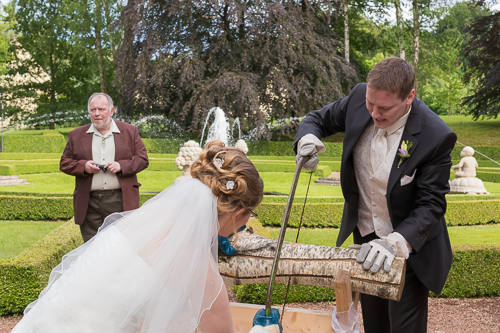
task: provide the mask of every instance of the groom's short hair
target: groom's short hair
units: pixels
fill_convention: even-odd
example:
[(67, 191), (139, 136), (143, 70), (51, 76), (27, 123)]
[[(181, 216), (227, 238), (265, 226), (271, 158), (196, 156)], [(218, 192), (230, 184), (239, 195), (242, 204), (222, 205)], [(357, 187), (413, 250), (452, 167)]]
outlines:
[(389, 91), (396, 94), (403, 100), (408, 96), (414, 87), (415, 73), (413, 66), (401, 58), (393, 56), (394, 57), (389, 57), (377, 63), (369, 73), (367, 77), (367, 86), (373, 89)]

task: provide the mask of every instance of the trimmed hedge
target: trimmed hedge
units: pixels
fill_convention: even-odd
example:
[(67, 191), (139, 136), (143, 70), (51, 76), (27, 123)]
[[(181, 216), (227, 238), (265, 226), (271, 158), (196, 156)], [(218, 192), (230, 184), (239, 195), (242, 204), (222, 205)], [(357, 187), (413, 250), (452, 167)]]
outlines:
[(47, 197), (0, 195), (0, 220), (49, 220), (68, 219), (73, 217), (73, 201), (72, 197)]
[(22, 175), (31, 174), (46, 173), (50, 173), (59, 172), (59, 163), (54, 163), (52, 162), (48, 163), (41, 162), (37, 163), (27, 164), (29, 163), (18, 164), (0, 165), (0, 175)]
[[(0, 219), (7, 220), (49, 220), (68, 219), (73, 216), (72, 196), (68, 194), (55, 194), (48, 197), (43, 193), (5, 193), (0, 196)], [(500, 196), (493, 196), (497, 199), (483, 200), (463, 200), (471, 196), (461, 196), (462, 200), (449, 200), (446, 216), (447, 226), (477, 225), (500, 222)], [(342, 197), (309, 197), (307, 201), (307, 206), (304, 212), (303, 225), (307, 227), (331, 227), (338, 228), (340, 225), (344, 202)], [(256, 210), (259, 215), (259, 219), (263, 225), (280, 227), (287, 200), (287, 196), (265, 196), (263, 202)], [(294, 199), (295, 204), (292, 208), (289, 222), (291, 227), (297, 227), (300, 219), (304, 197), (298, 197)], [(144, 193), (140, 193), (140, 205), (154, 196), (158, 193)]]
[(8, 135), (4, 136), (4, 151), (8, 153), (16, 152), (31, 153), (62, 153), (65, 147), (66, 143), (64, 136), (58, 133), (56, 134), (51, 133), (50, 135)]
[(30, 247), (13, 258), (0, 260), (0, 316), (14, 314), (20, 314), (28, 304), (38, 298), (38, 295), (47, 284), (51, 270), (59, 263), (64, 255), (83, 243), (78, 226), (74, 224), (74, 220), (70, 220)]
[(494, 172), (478, 170), (476, 173), (476, 177), (480, 179), (485, 182), (489, 182), (500, 183), (500, 170), (499, 168), (499, 172)]
[[(500, 199), (495, 199), (491, 200), (459, 201), (449, 201), (445, 217), (448, 226), (454, 226), (475, 225), (493, 223), (500, 223)], [(320, 228), (323, 227), (332, 227), (337, 228), (340, 226), (343, 209), (343, 202), (331, 203), (308, 203), (304, 211), (303, 226), (308, 227)], [(259, 215), (259, 220), (266, 226), (280, 227), (286, 204), (287, 203), (276, 203), (264, 202), (255, 210)], [(293, 205), (289, 223), (291, 227), (297, 227), (300, 220), (302, 209), (302, 205)]]
[[(429, 296), (438, 297), (461, 298), (470, 297), (493, 296), (500, 296), (500, 245), (481, 246), (453, 247), (453, 259), (452, 266), (447, 280), (441, 295), (436, 295), (431, 292)], [(335, 301), (335, 293), (333, 289), (319, 287), (295, 285), (291, 285), (287, 303), (299, 302)], [(236, 294), (238, 301), (247, 303), (258, 304), (265, 304), (267, 289), (267, 284), (257, 284), (253, 285), (241, 285), (232, 287)], [(276, 284), (273, 293), (273, 300), (275, 304), (283, 303), (286, 285), (282, 284)]]
[(143, 143), (144, 142), (146, 149), (148, 153), (159, 153), (164, 154), (168, 153), (173, 154), (178, 154), (180, 149), (183, 145), (186, 140), (180, 139), (154, 139), (142, 138)]
[[(476, 150), (483, 154), (496, 161), (500, 161), (500, 147), (496, 146), (482, 146), (478, 147), (472, 147)], [(460, 161), (461, 157), (460, 154), (462, 150), (464, 147), (460, 145), (456, 144), (451, 154), (452, 160), (455, 160)], [(476, 152), (474, 155), (477, 161), (488, 160), (487, 158), (483, 156)]]

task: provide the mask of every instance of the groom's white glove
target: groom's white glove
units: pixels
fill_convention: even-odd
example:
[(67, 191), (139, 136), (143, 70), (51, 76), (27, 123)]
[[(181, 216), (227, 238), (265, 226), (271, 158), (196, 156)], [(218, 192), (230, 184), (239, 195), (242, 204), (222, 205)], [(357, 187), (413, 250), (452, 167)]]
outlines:
[(301, 157), (309, 157), (309, 160), (303, 165), (303, 169), (308, 170), (314, 170), (319, 162), (318, 153), (326, 152), (326, 148), (319, 138), (312, 134), (307, 134), (299, 140), (297, 147), (296, 164)]
[(249, 332), (250, 333), (280, 333), (280, 331), (279, 326), (275, 324), (276, 325), (265, 326), (265, 327), (258, 325), (254, 326)]
[(349, 248), (355, 249), (360, 249), (356, 259), (358, 263), (363, 263), (363, 268), (367, 270), (369, 269), (373, 272), (378, 272), (382, 265), (386, 273), (390, 271), (393, 261), (395, 257), (406, 259), (409, 257), (409, 254), (412, 250), (411, 246), (402, 235), (397, 232), (393, 232), (385, 237), (365, 243), (360, 246), (349, 246)]
[(380, 239), (376, 239), (367, 243), (362, 244), (361, 248), (358, 254), (356, 259), (358, 263), (363, 263), (363, 268), (366, 270), (370, 269), (374, 273), (379, 271), (382, 266), (386, 272), (389, 272), (393, 261), (395, 257), (396, 253), (395, 249), (385, 241)]

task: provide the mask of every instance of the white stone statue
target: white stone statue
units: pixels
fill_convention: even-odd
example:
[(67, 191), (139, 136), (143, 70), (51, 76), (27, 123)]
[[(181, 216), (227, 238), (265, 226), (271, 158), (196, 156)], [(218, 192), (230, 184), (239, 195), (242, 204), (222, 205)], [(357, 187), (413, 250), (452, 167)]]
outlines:
[(478, 166), (476, 159), (472, 155), (474, 154), (474, 150), (471, 146), (467, 146), (463, 148), (461, 154), (462, 158), (460, 162), (452, 167), (455, 173), (455, 179), (450, 182), (450, 193), (484, 194), (488, 194), (485, 188), (483, 183), (481, 179), (476, 178), (476, 169)]
[(190, 173), (190, 169), (192, 165), (198, 158), (199, 154), (202, 150), (197, 142), (193, 141), (194, 140), (190, 140), (185, 143), (183, 147), (181, 147), (177, 158), (175, 159), (175, 163), (178, 169), (184, 170), (183, 174), (175, 179), (174, 182), (175, 183), (184, 179), (192, 178)]
[(244, 152), (246, 155), (248, 151), (249, 150), (247, 145), (245, 141), (242, 139), (240, 139), (236, 142), (235, 147), (236, 148), (237, 148)]

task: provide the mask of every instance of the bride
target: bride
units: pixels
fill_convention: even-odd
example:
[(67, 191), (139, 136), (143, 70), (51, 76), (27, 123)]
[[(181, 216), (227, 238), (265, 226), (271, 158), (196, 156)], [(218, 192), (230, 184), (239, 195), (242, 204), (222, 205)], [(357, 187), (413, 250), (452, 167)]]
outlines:
[[(195, 332), (198, 327), (203, 333), (216, 332), (236, 332), (231, 319), (227, 292), (217, 268), (217, 235), (226, 237), (245, 224), (263, 198), (263, 182), (254, 166), (243, 152), (235, 148), (225, 147), (221, 141), (211, 141), (191, 168), (193, 179), (185, 180), (171, 186), (150, 200), (137, 210), (110, 215), (93, 239), (63, 257), (62, 261), (51, 273), (48, 285), (41, 293), (38, 300), (27, 306), (23, 319), (15, 326), (12, 333), (81, 333)], [(251, 332), (267, 332), (263, 330), (253, 328)]]

